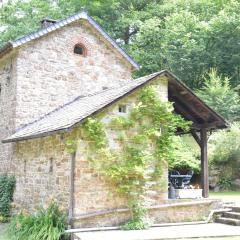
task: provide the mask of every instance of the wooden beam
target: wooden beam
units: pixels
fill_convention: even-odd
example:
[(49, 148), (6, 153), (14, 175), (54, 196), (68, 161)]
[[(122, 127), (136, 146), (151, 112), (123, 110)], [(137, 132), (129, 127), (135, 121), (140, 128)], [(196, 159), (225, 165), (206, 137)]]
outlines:
[(184, 117), (189, 120), (193, 122), (194, 123), (198, 121), (193, 117), (193, 115), (191, 113), (178, 103), (174, 102), (174, 105), (173, 105), (176, 112)]
[(192, 130), (191, 129), (191, 134), (201, 148), (201, 139), (199, 135), (198, 135), (196, 131)]
[(186, 96), (182, 96), (178, 93), (177, 92), (173, 92), (169, 97), (170, 101), (176, 102), (177, 104), (181, 104), (189, 113), (193, 113), (194, 114), (200, 118), (204, 119), (204, 121), (207, 121), (209, 117), (210, 117), (208, 112), (203, 109), (199, 108), (196, 104), (195, 102), (195, 105), (193, 99), (187, 99)]
[(208, 162), (207, 145), (207, 129), (204, 129), (204, 128), (200, 130), (201, 148), (201, 183), (203, 191), (203, 197), (205, 198), (209, 197), (209, 179)]
[(74, 154), (71, 154), (70, 177), (70, 191), (69, 208), (69, 214), (68, 218), (69, 222), (69, 226), (70, 224), (72, 228), (73, 227), (73, 223), (72, 221), (74, 214), (74, 179), (75, 167), (76, 153), (72, 153)]

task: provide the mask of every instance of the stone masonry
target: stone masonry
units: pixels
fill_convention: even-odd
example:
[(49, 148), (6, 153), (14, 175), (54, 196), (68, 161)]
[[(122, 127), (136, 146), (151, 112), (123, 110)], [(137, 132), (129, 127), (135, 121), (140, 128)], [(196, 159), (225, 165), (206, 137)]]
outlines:
[[(0, 58), (0, 140), (4, 139), (23, 126), (32, 122), (80, 96), (97, 92), (107, 88), (116, 87), (131, 79), (133, 65), (118, 51), (113, 46), (110, 41), (105, 38), (86, 20), (81, 19), (58, 29), (39, 38), (25, 43), (19, 47), (13, 48), (11, 52)], [(74, 227), (111, 226), (120, 224), (130, 218), (128, 213), (119, 214), (115, 213), (116, 209), (126, 209), (127, 205), (125, 199), (115, 192), (114, 187), (102, 176), (91, 167), (88, 158), (87, 142), (82, 139), (78, 126), (68, 131), (39, 138), (20, 141), (10, 144), (0, 144), (0, 173), (10, 173), (15, 175), (17, 182), (14, 197), (16, 208), (25, 208), (32, 211), (41, 205), (46, 205), (51, 198), (57, 199), (66, 210), (71, 209), (71, 171), (74, 170), (73, 189), (73, 211)], [(113, 117), (120, 114), (128, 114), (135, 105), (139, 90), (135, 90), (129, 95), (109, 106), (94, 116), (98, 118), (105, 123), (110, 122)], [(167, 201), (167, 164), (162, 178), (165, 182), (160, 189), (153, 189), (147, 196), (153, 210), (156, 206)], [(154, 84), (161, 100), (168, 101), (168, 83), (166, 77), (160, 77), (147, 84)], [(66, 143), (67, 139), (80, 139), (74, 161), (76, 166), (72, 169), (73, 156), (66, 150)], [(111, 147), (118, 147), (117, 137), (117, 130), (108, 126), (107, 131), (107, 138)], [(77, 44), (84, 47), (84, 55), (75, 54), (73, 49)], [(149, 210), (150, 214), (158, 221), (162, 221), (159, 211)], [(126, 105), (127, 113), (118, 112), (121, 104)], [(175, 217), (175, 209), (170, 213)], [(109, 215), (102, 214), (110, 211)]]
[[(17, 185), (14, 199), (17, 206), (26, 208), (30, 211), (40, 205), (45, 205), (51, 197), (57, 199), (65, 208), (69, 208), (70, 196), (70, 170), (71, 154), (67, 152), (65, 144), (67, 139), (82, 139), (77, 127), (70, 132), (42, 138), (17, 142), (13, 156), (13, 170), (17, 178)], [(114, 187), (102, 176), (97, 172), (92, 169), (88, 159), (87, 143), (82, 140), (78, 146), (75, 162), (74, 181), (74, 217), (77, 218), (82, 215), (97, 212), (127, 207), (126, 200), (121, 197), (114, 191)], [(129, 113), (136, 103), (136, 99), (138, 95), (138, 91), (133, 93), (128, 97), (112, 105), (95, 117), (99, 118), (105, 123), (111, 121), (112, 117), (128, 113), (119, 113), (118, 108), (119, 105), (126, 104)], [(167, 101), (167, 82), (163, 77), (151, 83), (156, 86), (160, 97), (163, 101)], [(158, 190), (155, 195), (150, 196), (154, 205), (164, 202), (167, 198), (167, 185)], [(118, 144), (116, 138), (117, 130), (109, 128), (107, 132), (108, 140), (111, 146), (114, 147)], [(98, 221), (99, 217), (89, 219), (80, 221), (76, 221), (75, 226), (92, 226), (94, 222)], [(102, 221), (102, 225), (107, 226), (116, 225), (119, 219), (112, 222), (111, 217), (108, 222), (107, 220)], [(167, 170), (162, 178), (167, 180)]]
[[(78, 21), (45, 36), (37, 40), (32, 41), (17, 49), (14, 54), (10, 54), (0, 60), (0, 82), (1, 86), (0, 125), (0, 139), (4, 139), (21, 126), (35, 120), (78, 96), (102, 90), (103, 88), (115, 86), (131, 78), (132, 69), (130, 64), (118, 53), (86, 22), (82, 21)], [(3, 146), (0, 142), (0, 173), (10, 170), (11, 151), (13, 144), (6, 144)], [(79, 43), (83, 44), (87, 50), (87, 56), (82, 56), (73, 53), (74, 46)]]
[[(8, 136), (13, 133), (15, 126), (15, 120), (16, 98), (16, 94), (15, 96), (16, 90), (16, 60), (14, 54), (3, 59), (0, 65), (0, 135), (1, 139)], [(12, 144), (0, 144), (0, 173), (5, 173), (9, 171), (10, 164), (12, 151)]]

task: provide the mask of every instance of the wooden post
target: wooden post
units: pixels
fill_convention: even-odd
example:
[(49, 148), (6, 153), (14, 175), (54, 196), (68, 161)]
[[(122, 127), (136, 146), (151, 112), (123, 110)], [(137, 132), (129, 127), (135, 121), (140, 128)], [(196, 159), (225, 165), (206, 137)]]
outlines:
[(71, 161), (70, 165), (71, 163), (70, 170), (70, 191), (69, 208), (69, 217), (68, 215), (69, 221), (69, 225), (71, 225), (71, 229), (73, 227), (73, 223), (72, 221), (74, 214), (74, 179), (75, 165), (76, 153), (72, 153), (74, 154), (71, 154)]
[(204, 127), (200, 132), (201, 150), (201, 183), (203, 191), (203, 197), (205, 198), (209, 197), (209, 181), (208, 176), (209, 178), (208, 163), (207, 145), (207, 131)]

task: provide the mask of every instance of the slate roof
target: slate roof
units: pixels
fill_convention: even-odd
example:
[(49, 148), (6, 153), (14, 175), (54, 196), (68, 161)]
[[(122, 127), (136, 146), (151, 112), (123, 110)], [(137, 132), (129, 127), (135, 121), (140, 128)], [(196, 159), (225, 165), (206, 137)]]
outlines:
[(69, 130), (73, 127), (78, 123), (107, 106), (120, 99), (146, 83), (157, 76), (164, 75), (165, 71), (161, 71), (135, 80), (131, 80), (119, 87), (107, 89), (97, 93), (88, 95), (84, 97), (80, 96), (73, 100), (73, 101), (62, 106), (49, 113), (38, 120), (31, 123), (19, 129), (11, 136), (3, 140), (2, 142), (10, 142), (28, 139), (40, 137), (52, 134), (59, 131), (64, 130)]
[(99, 24), (84, 11), (82, 11), (63, 20), (57, 21), (56, 23), (52, 24), (48, 27), (44, 28), (25, 36), (19, 38), (14, 41), (10, 41), (1, 49), (0, 50), (0, 58), (14, 49), (23, 45), (33, 40), (37, 39), (65, 26), (66, 26), (76, 21), (81, 20), (85, 20), (101, 35), (123, 56), (134, 68), (138, 69), (139, 65), (119, 46), (118, 45), (103, 29)]
[(189, 109), (187, 113), (191, 115), (190, 118), (185, 113), (184, 109), (178, 113), (187, 119), (193, 121), (192, 129), (208, 128), (208, 130), (222, 128), (226, 128), (230, 125), (224, 119), (208, 106), (200, 99), (186, 86), (172, 74), (166, 70), (163, 70), (144, 77), (128, 81), (121, 86), (108, 89), (92, 94), (85, 96), (80, 96), (68, 103), (43, 116), (43, 117), (19, 129), (12, 135), (2, 141), (3, 143), (12, 142), (30, 139), (47, 136), (59, 132), (71, 130), (77, 124), (108, 106), (119, 100), (158, 77), (163, 76), (167, 77), (168, 81), (169, 97), (177, 90), (179, 94), (180, 99), (175, 101), (174, 105), (178, 111), (179, 107), (179, 102), (182, 97), (180, 96), (183, 92), (186, 97), (187, 106), (195, 108), (194, 115)]

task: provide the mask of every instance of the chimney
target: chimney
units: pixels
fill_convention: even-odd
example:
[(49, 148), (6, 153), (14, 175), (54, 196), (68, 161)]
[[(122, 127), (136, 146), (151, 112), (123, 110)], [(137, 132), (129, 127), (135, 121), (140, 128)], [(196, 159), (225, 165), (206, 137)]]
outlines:
[(43, 18), (45, 19), (42, 19), (40, 23), (41, 23), (41, 28), (43, 29), (48, 27), (56, 23), (58, 21), (51, 19), (47, 18)]

